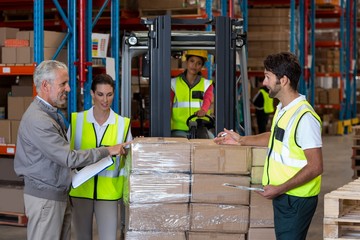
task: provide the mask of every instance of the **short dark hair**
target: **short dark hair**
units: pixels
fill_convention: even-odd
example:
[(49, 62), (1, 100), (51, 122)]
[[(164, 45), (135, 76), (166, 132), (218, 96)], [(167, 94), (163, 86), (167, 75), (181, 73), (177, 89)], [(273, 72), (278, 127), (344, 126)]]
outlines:
[(91, 89), (94, 93), (97, 85), (102, 84), (106, 84), (112, 86), (113, 90), (115, 88), (115, 84), (114, 81), (110, 75), (106, 74), (99, 74), (94, 77), (94, 78), (91, 85)]
[(290, 81), (290, 85), (292, 89), (297, 90), (298, 83), (301, 75), (301, 69), (300, 64), (297, 57), (292, 53), (288, 52), (282, 52), (280, 53), (268, 55), (266, 59), (264, 60), (264, 64), (265, 70), (272, 72), (279, 79), (283, 77), (283, 76), (287, 76), (288, 77)]

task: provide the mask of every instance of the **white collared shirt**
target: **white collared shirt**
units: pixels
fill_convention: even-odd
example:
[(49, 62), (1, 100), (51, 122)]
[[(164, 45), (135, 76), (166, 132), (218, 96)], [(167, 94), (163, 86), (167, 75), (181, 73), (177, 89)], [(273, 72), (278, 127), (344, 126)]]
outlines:
[[(308, 149), (314, 148), (318, 148), (322, 147), (322, 143), (320, 123), (310, 112), (304, 114), (304, 116), (300, 119), (298, 127), (296, 133), (296, 141), (303, 150)], [(288, 110), (295, 105), (301, 101), (306, 100), (306, 96), (299, 94), (299, 96), (282, 109), (282, 103), (280, 102), (277, 106), (279, 113), (276, 120), (277, 122), (281, 116)]]

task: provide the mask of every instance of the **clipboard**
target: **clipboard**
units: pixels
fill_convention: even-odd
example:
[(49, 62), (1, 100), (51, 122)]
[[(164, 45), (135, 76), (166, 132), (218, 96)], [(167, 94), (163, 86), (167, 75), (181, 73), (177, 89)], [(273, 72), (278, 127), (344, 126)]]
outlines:
[(223, 186), (235, 188), (242, 190), (257, 191), (264, 192), (264, 189), (262, 188), (252, 187), (237, 185), (232, 184), (228, 183), (224, 183)]
[(73, 175), (72, 178), (72, 184), (73, 188), (76, 188), (88, 180), (92, 177), (96, 175), (114, 163), (114, 162), (110, 155), (93, 164), (87, 166), (78, 171), (75, 170)]

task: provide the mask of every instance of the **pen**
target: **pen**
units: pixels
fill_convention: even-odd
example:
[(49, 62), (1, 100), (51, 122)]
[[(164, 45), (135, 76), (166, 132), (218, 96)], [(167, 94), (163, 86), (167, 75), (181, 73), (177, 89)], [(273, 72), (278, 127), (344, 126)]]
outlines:
[[(220, 137), (224, 137), (228, 134), (225, 132), (224, 133), (220, 135)], [(229, 131), (234, 131), (232, 129)]]

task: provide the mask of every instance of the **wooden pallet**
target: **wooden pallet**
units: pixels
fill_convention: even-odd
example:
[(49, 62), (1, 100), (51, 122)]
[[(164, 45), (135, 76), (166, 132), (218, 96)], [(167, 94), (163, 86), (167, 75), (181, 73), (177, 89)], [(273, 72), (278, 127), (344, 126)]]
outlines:
[(324, 195), (324, 239), (344, 239), (355, 239), (360, 238), (360, 180), (358, 179)]
[(0, 225), (5, 225), (22, 226), (26, 226), (28, 221), (28, 220), (24, 213), (6, 212), (0, 212)]

